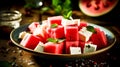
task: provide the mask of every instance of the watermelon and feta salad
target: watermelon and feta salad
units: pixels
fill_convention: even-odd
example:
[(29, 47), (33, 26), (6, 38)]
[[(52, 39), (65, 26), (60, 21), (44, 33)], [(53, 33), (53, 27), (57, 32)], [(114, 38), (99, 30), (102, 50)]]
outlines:
[(97, 50), (101, 49), (107, 46), (107, 38), (105, 33), (99, 27), (95, 27), (85, 22), (80, 21), (80, 19), (73, 19), (71, 20), (65, 19), (61, 16), (55, 16), (51, 17), (48, 17), (47, 20), (43, 21), (41, 25), (39, 22), (32, 22), (32, 23), (28, 25), (28, 30), (24, 31), (22, 31), (19, 35), (19, 39), (21, 39), (20, 44), (21, 45), (32, 50), (39, 52), (44, 52), (56, 54), (79, 54), (93, 52)]

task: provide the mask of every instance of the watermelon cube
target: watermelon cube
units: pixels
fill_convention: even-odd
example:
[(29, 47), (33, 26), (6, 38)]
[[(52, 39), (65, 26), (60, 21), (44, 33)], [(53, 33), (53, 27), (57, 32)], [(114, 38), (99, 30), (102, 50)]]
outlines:
[(47, 41), (48, 35), (46, 31), (46, 29), (42, 28), (44, 27), (40, 25), (34, 30), (33, 35), (37, 36), (43, 39), (42, 42), (46, 43), (45, 42)]
[(88, 31), (86, 27), (84, 27), (80, 30), (79, 31), (79, 40), (86, 42), (89, 40), (92, 35), (92, 32)]
[(20, 44), (27, 48), (34, 49), (37, 45), (41, 39), (31, 34), (26, 34), (21, 41)]
[(66, 41), (75, 41), (79, 40), (78, 33), (78, 26), (66, 26), (65, 29), (65, 33)]
[(23, 38), (27, 33), (28, 32), (24, 31), (20, 33), (18, 38), (23, 39)]
[(79, 41), (79, 47), (81, 47), (81, 51), (82, 53), (85, 45), (85, 42), (81, 41)]
[(61, 25), (61, 24), (63, 17), (61, 16), (56, 16), (52, 17), (48, 17), (48, 25), (51, 26), (52, 24), (56, 24)]
[(82, 28), (87, 26), (87, 23), (83, 21), (81, 21), (79, 27), (78, 25), (78, 30), (82, 29)]
[(46, 44), (45, 42), (44, 51), (45, 52), (56, 54), (62, 54), (63, 52), (64, 45), (63, 42), (59, 43), (47, 42)]
[(79, 41), (66, 41), (65, 48), (65, 52), (68, 54), (70, 54), (70, 47), (78, 47), (79, 45)]
[(33, 33), (35, 29), (36, 29), (39, 24), (40, 26), (39, 22), (35, 22), (31, 23), (28, 27), (28, 29), (29, 29), (31, 33)]
[(70, 47), (70, 54), (81, 54), (81, 48), (79, 47)]
[(60, 38), (64, 38), (65, 37), (64, 28), (63, 26), (59, 25), (58, 27), (54, 28), (49, 28), (48, 31), (49, 35), (51, 38), (55, 38), (59, 39)]
[(102, 48), (106, 46), (107, 46), (107, 38), (104, 32), (99, 29), (101, 28), (95, 28), (96, 32), (97, 33), (93, 33), (90, 39), (93, 43), (94, 45), (95, 43), (98, 47), (98, 49)]
[(85, 47), (84, 48), (83, 53), (87, 53), (96, 51), (97, 47), (97, 45), (89, 43), (85, 43)]
[(63, 26), (79, 26), (80, 24), (80, 19), (69, 20), (65, 19), (64, 19), (62, 23)]
[(44, 52), (44, 44), (41, 42), (40, 41), (36, 47), (35, 47), (34, 51), (40, 52)]

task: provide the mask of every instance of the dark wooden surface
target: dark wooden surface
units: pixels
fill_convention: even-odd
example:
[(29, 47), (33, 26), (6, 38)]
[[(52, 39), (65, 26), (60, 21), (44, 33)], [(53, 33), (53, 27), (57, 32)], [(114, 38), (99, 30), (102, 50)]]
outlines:
[[(93, 57), (85, 59), (81, 59), (69, 61), (61, 61), (41, 59), (37, 57), (33, 56), (29, 53), (20, 49), (13, 44), (12, 43), (9, 38), (9, 33), (7, 34), (0, 34), (1, 35), (3, 36), (0, 36), (0, 62), (2, 61), (6, 61), (10, 63), (13, 67), (69, 67), (67, 66), (77, 67), (81, 65), (84, 65), (86, 62), (86, 66), (82, 66), (85, 67), (94, 67), (92, 66), (97, 64), (100, 67), (104, 67), (108, 66), (111, 67), (115, 65), (116, 66), (120, 66), (120, 59), (119, 55), (120, 47), (120, 28), (118, 24), (119, 24), (119, 22), (117, 18), (119, 18), (120, 18), (118, 15), (116, 19), (111, 19), (112, 17), (104, 16), (96, 18), (94, 18), (86, 16), (83, 14), (78, 10), (74, 10), (73, 13), (73, 18), (80, 18), (82, 22), (83, 21), (84, 21), (97, 24), (102, 26), (110, 30), (114, 33), (117, 38), (117, 41), (113, 47), (108, 51), (100, 55), (98, 56), (100, 57)], [(29, 23), (36, 22), (40, 21), (40, 15), (38, 10), (31, 10), (30, 13), (27, 14), (25, 11), (25, 9), (20, 6), (12, 6), (11, 10), (17, 10), (21, 12), (22, 14), (22, 21), (19, 23), (22, 25)], [(42, 20), (46, 20), (48, 16), (54, 16), (54, 12), (52, 11), (50, 11), (48, 12), (44, 14), (43, 13)], [(111, 18), (109, 19), (107, 18)]]

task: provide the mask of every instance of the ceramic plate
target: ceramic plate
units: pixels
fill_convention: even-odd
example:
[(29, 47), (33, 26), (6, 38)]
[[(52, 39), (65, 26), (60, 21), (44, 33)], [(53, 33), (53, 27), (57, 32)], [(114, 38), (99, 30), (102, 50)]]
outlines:
[(89, 23), (87, 24), (91, 25), (95, 27), (98, 27), (105, 32), (106, 35), (108, 40), (108, 46), (99, 50), (93, 52), (80, 54), (70, 55), (72, 54), (55, 54), (43, 52), (37, 52), (28, 48), (26, 48), (19, 44), (20, 42), (19, 37), (18, 39), (19, 33), (23, 32), (21, 31), (26, 31), (28, 27), (29, 24), (23, 25), (13, 30), (12, 31), (10, 34), (10, 38), (13, 43), (18, 47), (28, 52), (33, 53), (31, 54), (41, 57), (46, 58), (59, 59), (57, 58), (62, 59), (76, 59), (86, 57), (92, 56), (103, 52), (109, 49), (114, 45), (116, 41), (116, 37), (115, 36), (110, 30), (106, 28), (95, 24)]

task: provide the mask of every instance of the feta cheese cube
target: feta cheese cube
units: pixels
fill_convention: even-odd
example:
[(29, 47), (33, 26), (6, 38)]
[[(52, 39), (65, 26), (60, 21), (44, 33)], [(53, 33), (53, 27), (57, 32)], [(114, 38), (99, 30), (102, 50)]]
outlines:
[(40, 52), (44, 52), (44, 44), (41, 42), (40, 41), (34, 50), (35, 51)]
[(83, 53), (87, 53), (96, 51), (97, 45), (89, 43), (85, 43), (85, 47), (84, 48)]
[(43, 38), (44, 34), (44, 31), (41, 26), (42, 25), (38, 25), (36, 29), (34, 30), (33, 35), (40, 36), (42, 36)]
[(70, 54), (81, 54), (81, 48), (79, 47), (70, 47)]
[(83, 27), (79, 32), (79, 39), (82, 41), (87, 42), (91, 36), (92, 34), (92, 32), (88, 31), (86, 27)]
[(24, 31), (20, 33), (18, 38), (23, 39), (24, 37), (27, 33), (28, 32)]
[(72, 25), (76, 25), (79, 26), (80, 24), (80, 19), (68, 20), (66, 19), (65, 18), (61, 24), (64, 26)]

